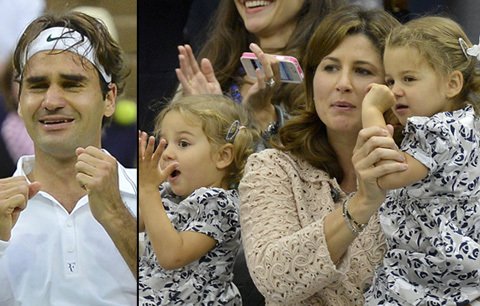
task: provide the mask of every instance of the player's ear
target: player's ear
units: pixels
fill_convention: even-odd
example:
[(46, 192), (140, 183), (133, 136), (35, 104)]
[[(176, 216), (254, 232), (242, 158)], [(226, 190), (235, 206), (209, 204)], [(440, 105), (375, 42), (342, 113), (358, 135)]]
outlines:
[(116, 84), (112, 83), (111, 82), (108, 86), (109, 89), (106, 95), (104, 100), (105, 104), (104, 111), (104, 116), (109, 117), (111, 117), (115, 111), (116, 100), (117, 94), (117, 88)]

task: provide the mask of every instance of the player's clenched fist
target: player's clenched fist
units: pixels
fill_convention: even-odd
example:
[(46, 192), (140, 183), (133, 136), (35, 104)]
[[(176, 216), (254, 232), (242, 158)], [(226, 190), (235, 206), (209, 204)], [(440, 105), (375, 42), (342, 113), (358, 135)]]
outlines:
[(27, 206), (27, 201), (37, 193), (40, 189), (40, 185), (38, 182), (28, 183), (25, 177), (12, 177), (10, 178), (0, 179), (0, 240), (7, 241), (10, 239), (12, 229), (18, 219), (20, 212)]
[(120, 196), (118, 174), (118, 167), (116, 159), (103, 151), (95, 147), (90, 146), (86, 148), (77, 148), (76, 153), (78, 157), (76, 165), (77, 175), (77, 180), (80, 184), (88, 193), (90, 208), (94, 217), (101, 223), (107, 218), (111, 217), (118, 210), (118, 206), (124, 206)]

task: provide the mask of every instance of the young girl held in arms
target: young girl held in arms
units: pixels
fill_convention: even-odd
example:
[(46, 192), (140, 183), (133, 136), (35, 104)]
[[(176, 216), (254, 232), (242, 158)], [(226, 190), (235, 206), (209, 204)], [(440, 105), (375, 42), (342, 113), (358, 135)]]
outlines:
[(258, 135), (247, 127), (247, 118), (240, 107), (225, 97), (212, 95), (195, 95), (181, 98), (170, 103), (158, 116), (155, 130), (160, 142), (155, 150), (155, 137), (140, 132), (139, 139), (140, 221), (141, 230), (146, 232), (146, 250), (140, 260), (139, 287), (141, 305), (210, 305), (215, 302), (224, 305), (242, 305), (241, 296), (232, 281), (232, 269), (240, 244), (240, 227), (238, 209), (239, 203), (238, 194), (235, 188), (241, 178), (246, 159), (253, 150)]
[(374, 125), (385, 125), (382, 115), (390, 107), (404, 127), (404, 139), (400, 145), (405, 157), (406, 171), (384, 176), (378, 179), (379, 186), (384, 189), (396, 189), (389, 192), (386, 201), (380, 209), (380, 221), (387, 240), (388, 248), (381, 267), (376, 271), (372, 286), (366, 294), (366, 305), (468, 305), (480, 297), (480, 128), (479, 111), (480, 75), (478, 71), (479, 46), (472, 46), (461, 27), (451, 19), (433, 16), (420, 18), (394, 29), (387, 40), (384, 55), (386, 85), (373, 84), (363, 102), (362, 115), (364, 128)]

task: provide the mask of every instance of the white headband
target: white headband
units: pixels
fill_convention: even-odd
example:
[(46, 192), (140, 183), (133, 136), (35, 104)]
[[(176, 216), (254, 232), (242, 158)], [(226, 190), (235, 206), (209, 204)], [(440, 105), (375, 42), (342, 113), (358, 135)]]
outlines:
[(30, 58), (37, 53), (42, 51), (65, 50), (72, 52), (84, 57), (96, 67), (107, 84), (111, 82), (111, 75), (107, 74), (104, 68), (98, 61), (94, 50), (88, 38), (87, 37), (72, 29), (65, 27), (52, 27), (44, 30), (28, 45), (20, 64), (21, 74), (23, 74), (23, 70), (25, 65)]

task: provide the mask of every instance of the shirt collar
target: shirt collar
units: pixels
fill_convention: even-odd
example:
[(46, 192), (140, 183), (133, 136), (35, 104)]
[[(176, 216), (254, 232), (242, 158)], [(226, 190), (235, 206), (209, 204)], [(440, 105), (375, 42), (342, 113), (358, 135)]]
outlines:
[(118, 166), (119, 184), (119, 188), (120, 192), (129, 194), (135, 196), (137, 195), (137, 180), (136, 169), (128, 169), (123, 166), (119, 163), (117, 162)]
[(25, 155), (20, 157), (17, 163), (17, 168), (13, 175), (14, 176), (25, 176), (28, 182), (30, 183), (30, 182), (27, 176), (33, 169), (35, 159), (34, 155)]

